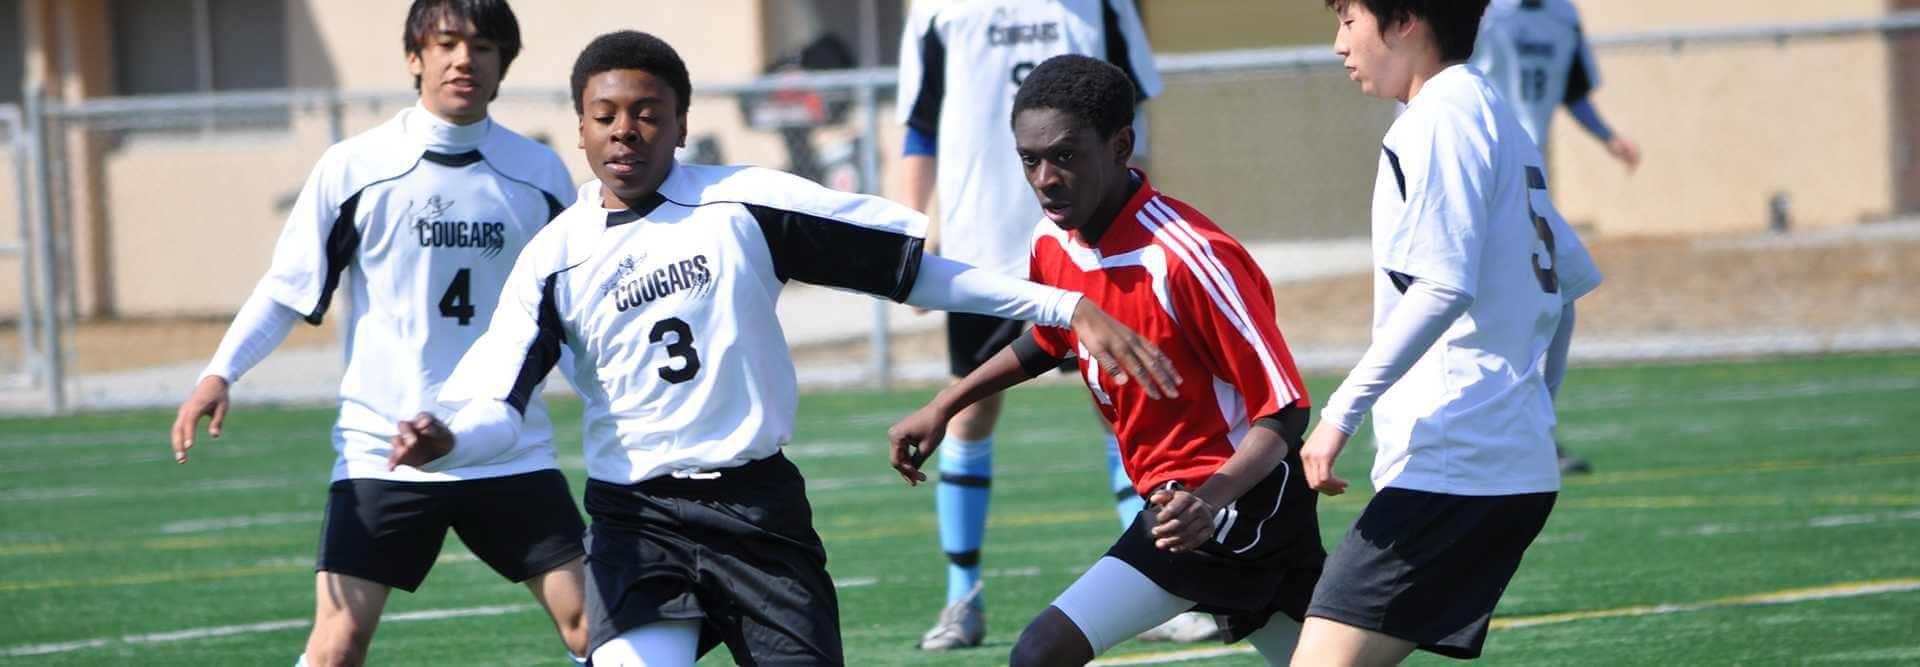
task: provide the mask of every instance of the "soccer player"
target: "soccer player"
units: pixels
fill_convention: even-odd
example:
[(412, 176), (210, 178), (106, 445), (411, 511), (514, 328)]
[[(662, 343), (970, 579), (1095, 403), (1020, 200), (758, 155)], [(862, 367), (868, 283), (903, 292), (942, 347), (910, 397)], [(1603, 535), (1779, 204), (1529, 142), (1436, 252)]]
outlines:
[(1582, 31), (1580, 15), (1570, 0), (1492, 0), (1482, 21), (1471, 61), (1517, 111), (1524, 128), (1539, 148), (1545, 149), (1554, 112), (1562, 104), (1592, 137), (1605, 145), (1607, 152), (1631, 170), (1638, 167), (1641, 152), (1634, 142), (1614, 132), (1605, 122), (1589, 96), (1599, 83), (1597, 64)]
[(577, 56), (571, 79), (583, 148), (596, 178), (580, 188), (578, 201), (536, 237), (519, 259), (487, 332), (462, 361), (441, 398), (459, 410), (444, 423), (427, 412), (401, 427), (392, 462), (438, 469), (492, 459), (518, 438), (534, 384), (572, 352), (562, 367), (584, 399), (589, 527), (588, 609), (594, 665), (686, 665), (722, 642), (740, 664), (842, 664), (835, 593), (797, 468), (780, 451), (792, 438), (797, 400), (795, 373), (774, 307), (785, 282), (795, 280), (881, 296), (921, 307), (968, 310), (1074, 328), (1093, 356), (1132, 376), (1149, 395), (1173, 394), (1171, 370), (1155, 348), (1080, 296), (923, 253), (924, 216), (883, 199), (834, 191), (785, 173), (759, 168), (685, 165), (673, 158), (688, 133), (689, 73), (673, 47), (650, 35), (626, 30), (599, 36)]
[(1365, 94), (1406, 104), (1384, 138), (1373, 200), (1374, 298), (1373, 340), (1363, 358), (1329, 400), (1301, 455), (1312, 488), (1336, 496), (1348, 483), (1332, 474), (1334, 460), (1371, 409), (1377, 450), (1371, 477), (1377, 491), (1327, 562), (1294, 658), (1301, 665), (1392, 664), (1418, 648), (1461, 659), (1479, 656), (1495, 605), (1547, 518), (1561, 484), (1551, 434), (1555, 419), (1552, 393), (1563, 375), (1577, 298), (1596, 288), (1602, 277), (1583, 246), (1549, 201), (1543, 161), (1510, 105), (1468, 60), (1486, 0), (1326, 0), (1340, 20), (1334, 47)]
[[(925, 213), (937, 188), (942, 219), (932, 221), (928, 235), (930, 252), (1016, 277), (1025, 277), (1031, 224), (1042, 215), (1022, 178), (1008, 122), (1016, 89), (1038, 62), (1070, 52), (1109, 60), (1124, 69), (1141, 102), (1160, 91), (1161, 85), (1133, 0), (970, 0), (917, 11), (907, 22), (901, 43), (898, 113), (908, 133), (902, 162), (906, 204)], [(962, 411), (950, 424), (952, 432), (940, 459), (936, 503), (941, 546), (949, 561), (946, 601), (935, 625), (922, 636), (918, 647), (928, 651), (977, 646), (985, 636), (980, 555), (988, 518), (995, 427), (1002, 407), (998, 393)], [(1021, 322), (954, 312), (946, 317), (951, 377), (964, 377), (1020, 335)], [(1112, 433), (1104, 433), (1110, 482), (1122, 527), (1130, 523), (1143, 505), (1124, 472)], [(1155, 632), (1163, 638), (1200, 639), (1214, 634), (1209, 618), (1196, 615)], [(1136, 156), (1144, 155), (1144, 123), (1137, 125)]]
[[(1025, 177), (1045, 214), (1031, 237), (1030, 270), (1033, 281), (1083, 293), (1155, 343), (1172, 361), (1186, 389), (1178, 399), (1156, 399), (1131, 387), (1104, 382), (1097, 363), (1081, 361), (1082, 374), (1102, 416), (1113, 424), (1134, 492), (1152, 503), (1099, 561), (1030, 624), (1013, 649), (1013, 665), (1077, 665), (1177, 614), (1195, 609), (1223, 616), (1226, 640), (1249, 638), (1273, 664), (1286, 664), (1324, 558), (1315, 513), (1317, 496), (1305, 486), (1298, 453), (1309, 412), (1309, 400), (1276, 324), (1270, 283), (1243, 247), (1198, 211), (1153, 189), (1142, 172), (1127, 167), (1133, 141), (1133, 89), (1122, 69), (1093, 58), (1065, 54), (1045, 61), (1031, 72), (1014, 101), (1011, 122)], [(894, 465), (911, 484), (926, 479), (917, 466), (941, 442), (954, 415), (976, 402), (1074, 358), (1083, 338), (1063, 329), (1039, 325), (889, 431)]]
[(571, 653), (585, 657), (582, 520), (553, 456), (551, 424), (538, 398), (527, 401), (527, 426), (496, 455), (433, 471), (386, 464), (396, 422), (429, 408), (458, 361), (482, 332), (518, 253), (574, 196), (567, 172), (555, 152), (492, 121), (487, 108), (521, 46), (517, 20), (504, 0), (414, 0), (405, 23), (404, 53), (421, 95), (417, 104), (375, 128), (330, 147), (306, 181), (277, 243), (270, 269), (237, 315), (192, 395), (180, 406), (171, 437), (178, 462), (186, 463), (201, 416), (211, 416), (208, 435), (220, 437), (229, 402), (229, 387), (281, 343), (298, 320), (319, 325), (338, 287), (350, 293), (340, 411), (331, 439), (337, 453), (316, 563), (316, 619), (301, 662), (314, 665), (361, 664), (392, 588), (413, 592), (430, 572), (450, 527), (475, 555), (508, 580), (525, 583), (553, 619)]

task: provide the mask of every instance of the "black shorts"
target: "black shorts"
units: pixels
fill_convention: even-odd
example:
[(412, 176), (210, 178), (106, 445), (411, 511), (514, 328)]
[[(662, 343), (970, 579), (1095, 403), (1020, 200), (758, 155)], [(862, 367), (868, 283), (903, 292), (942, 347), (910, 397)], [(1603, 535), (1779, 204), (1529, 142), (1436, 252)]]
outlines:
[(1388, 488), (1374, 496), (1328, 561), (1308, 614), (1415, 642), (1422, 649), (1453, 658), (1470, 659), (1480, 656), (1493, 610), (1520, 563), (1523, 553), (1544, 526), (1556, 497), (1556, 492), (1498, 496), (1463, 496)]
[[(947, 338), (951, 376), (956, 378), (965, 377), (1010, 344), (1023, 333), (1026, 323), (991, 316), (954, 312), (947, 313)], [(1059, 370), (1063, 372), (1078, 373), (1080, 369), (1076, 359), (1069, 357), (1060, 361)]]
[(814, 528), (800, 472), (783, 454), (721, 470), (714, 479), (657, 478), (626, 486), (590, 479), (584, 500), (590, 519), (586, 584), (590, 651), (625, 632), (657, 621), (701, 619), (700, 655), (724, 642), (738, 665), (843, 664), (836, 591), (826, 568), (826, 552)]
[(434, 565), (449, 527), (476, 556), (509, 581), (522, 582), (560, 566), (585, 554), (582, 542), (585, 527), (562, 472), (552, 469), (508, 476), (445, 482), (401, 482), (372, 479), (346, 479), (332, 483), (324, 517), (316, 570), (350, 575), (413, 593)]
[(1296, 447), (1273, 472), (1229, 507), (1230, 525), (1224, 524), (1224, 533), (1195, 551), (1174, 553), (1155, 548), (1152, 533), (1154, 507), (1145, 508), (1106, 554), (1129, 564), (1166, 591), (1197, 603), (1193, 610), (1217, 615), (1225, 641), (1233, 643), (1264, 626), (1272, 615), (1279, 612), (1303, 621), (1326, 555), (1320, 539), (1317, 517), (1317, 494), (1306, 486)]

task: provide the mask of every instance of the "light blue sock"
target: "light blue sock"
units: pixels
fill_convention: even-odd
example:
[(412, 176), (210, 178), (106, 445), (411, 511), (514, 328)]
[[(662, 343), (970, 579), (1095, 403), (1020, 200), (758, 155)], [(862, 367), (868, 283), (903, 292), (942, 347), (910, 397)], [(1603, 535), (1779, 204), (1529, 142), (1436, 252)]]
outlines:
[(936, 493), (941, 545), (949, 560), (947, 604), (951, 604), (965, 598), (980, 581), (980, 552), (987, 521), (992, 471), (992, 438), (969, 442), (949, 434), (941, 452), (939, 467), (940, 478)]
[(1123, 531), (1132, 524), (1139, 513), (1145, 506), (1145, 501), (1139, 496), (1122, 463), (1116, 436), (1108, 434), (1105, 439), (1107, 460), (1112, 488), (1116, 499), (1116, 510)]

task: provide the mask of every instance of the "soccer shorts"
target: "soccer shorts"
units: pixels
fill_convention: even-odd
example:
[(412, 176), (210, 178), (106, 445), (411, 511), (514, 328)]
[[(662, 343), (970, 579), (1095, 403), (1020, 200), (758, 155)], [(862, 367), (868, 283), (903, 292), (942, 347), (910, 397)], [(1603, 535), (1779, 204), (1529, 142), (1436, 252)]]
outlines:
[(324, 517), (316, 570), (349, 575), (411, 592), (416, 590), (435, 563), (449, 527), (474, 554), (507, 580), (521, 582), (549, 571), (583, 555), (582, 537), (586, 529), (562, 472), (552, 469), (508, 476), (444, 482), (400, 482), (371, 479), (346, 479), (332, 483)]
[(625, 486), (591, 479), (584, 498), (588, 514), (587, 605), (590, 651), (630, 630), (662, 620), (701, 620), (699, 655), (725, 643), (737, 664), (844, 664), (836, 593), (827, 570), (825, 549), (813, 527), (801, 473), (782, 453), (739, 466), (707, 472), (715, 478), (660, 477)]
[[(947, 337), (950, 373), (955, 378), (965, 377), (1010, 344), (1023, 333), (1025, 324), (1019, 321), (968, 313), (949, 312), (947, 316)], [(1060, 361), (1059, 371), (1069, 373), (1080, 372), (1077, 360), (1069, 357)]]
[(1276, 612), (1298, 620), (1304, 619), (1326, 555), (1319, 536), (1316, 493), (1306, 486), (1297, 449), (1290, 452), (1279, 467), (1227, 508), (1227, 515), (1214, 538), (1194, 551), (1174, 553), (1156, 548), (1151, 531), (1156, 506), (1144, 509), (1105, 555), (1121, 560), (1173, 595), (1195, 602), (1194, 610), (1214, 614), (1221, 624), (1223, 638), (1231, 644), (1264, 626)]
[(1415, 642), (1422, 649), (1452, 658), (1469, 659), (1479, 657), (1494, 609), (1519, 564), (1526, 549), (1544, 526), (1557, 493), (1494, 496), (1464, 496), (1423, 492), (1389, 487), (1374, 495), (1327, 563), (1308, 614)]

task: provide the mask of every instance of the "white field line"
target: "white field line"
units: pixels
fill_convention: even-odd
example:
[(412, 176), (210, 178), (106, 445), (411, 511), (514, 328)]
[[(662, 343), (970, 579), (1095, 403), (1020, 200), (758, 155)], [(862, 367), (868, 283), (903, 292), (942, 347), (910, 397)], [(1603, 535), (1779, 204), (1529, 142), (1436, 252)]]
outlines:
[[(246, 624), (220, 626), (154, 633), (126, 635), (67, 642), (16, 646), (0, 650), (0, 656), (14, 657), (53, 654), (85, 649), (106, 647), (117, 643), (134, 644), (162, 643), (301, 628), (310, 625), (310, 619), (289, 619)], [(436, 620), (467, 617), (491, 616), (522, 612), (537, 609), (537, 604), (514, 604), (406, 612), (383, 615), (381, 623)]]
[(319, 519), (314, 512), (300, 512), (212, 518), (176, 521), (162, 525), (159, 532), (166, 534), (179, 534), (205, 532), (260, 526), (315, 522)]
[[(1595, 619), (1660, 615), (1744, 606), (1790, 604), (1803, 602), (1915, 591), (1920, 590), (1920, 577), (1858, 582), (1723, 598), (1696, 603), (1647, 605), (1498, 619), (1491, 624), (1494, 631)], [(1251, 646), (1236, 646), (1118, 655), (1095, 661), (1090, 665), (1135, 665), (1164, 664), (1232, 655), (1250, 654), (1255, 652)]]

